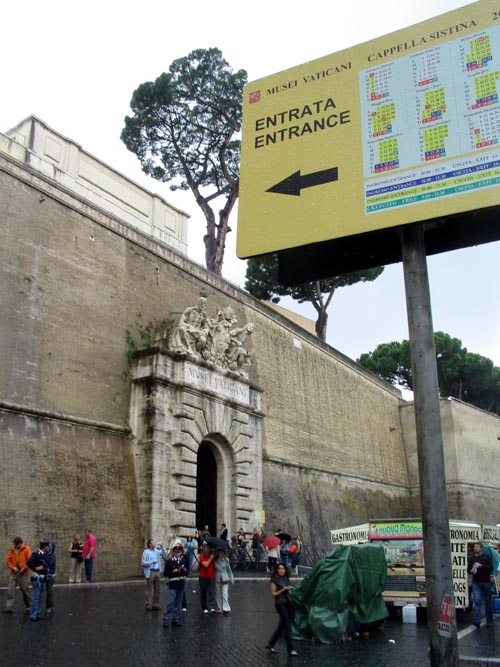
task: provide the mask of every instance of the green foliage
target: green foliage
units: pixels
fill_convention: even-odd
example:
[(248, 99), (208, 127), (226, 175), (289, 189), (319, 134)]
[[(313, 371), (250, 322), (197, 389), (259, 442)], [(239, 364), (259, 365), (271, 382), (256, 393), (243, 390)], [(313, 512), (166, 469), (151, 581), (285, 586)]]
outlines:
[[(134, 115), (127, 117), (120, 137), (129, 150), (136, 154), (140, 161), (144, 172), (163, 182), (172, 182), (171, 189), (191, 190), (206, 219), (207, 229), (205, 239), (207, 267), (220, 275), (222, 264), (229, 216), (238, 196), (240, 147), (239, 133), (241, 129), (243, 88), (248, 78), (245, 70), (233, 71), (218, 48), (193, 50), (188, 56), (175, 60), (170, 66), (169, 71), (162, 74), (153, 82), (144, 82), (134, 91), (130, 105)], [(225, 204), (218, 213), (218, 222), (209, 202), (219, 197), (225, 198)]]
[[(491, 360), (478, 354), (468, 352), (460, 340), (442, 332), (434, 332), (440, 396), (451, 396), (465, 401), (482, 409), (500, 414), (500, 368), (494, 366)], [(356, 362), (392, 384), (398, 384), (408, 389), (412, 389), (412, 378), (409, 340), (381, 344), (373, 352), (362, 354)]]
[(140, 350), (151, 348), (157, 335), (160, 334), (166, 336), (172, 327), (174, 320), (169, 317), (164, 318), (161, 320), (151, 320), (143, 324), (141, 314), (138, 314), (135, 326), (137, 333), (135, 337), (129, 329), (125, 330), (126, 350), (125, 354), (128, 366), (130, 366), (134, 354)]
[(327, 310), (334, 293), (337, 288), (351, 285), (360, 282), (374, 281), (382, 272), (384, 267), (376, 267), (371, 269), (333, 276), (328, 279), (306, 283), (292, 287), (286, 287), (280, 284), (278, 277), (278, 256), (276, 252), (265, 255), (248, 259), (247, 266), (245, 289), (256, 298), (278, 303), (282, 296), (289, 296), (301, 303), (307, 301), (311, 302), (317, 313), (316, 330), (318, 337), (322, 340), (326, 340), (326, 330), (328, 317)]
[(357, 362), (383, 379), (392, 384), (397, 384), (407, 389), (412, 389), (411, 378), (411, 366), (409, 346), (409, 341), (393, 342), (379, 345), (373, 352), (361, 355)]

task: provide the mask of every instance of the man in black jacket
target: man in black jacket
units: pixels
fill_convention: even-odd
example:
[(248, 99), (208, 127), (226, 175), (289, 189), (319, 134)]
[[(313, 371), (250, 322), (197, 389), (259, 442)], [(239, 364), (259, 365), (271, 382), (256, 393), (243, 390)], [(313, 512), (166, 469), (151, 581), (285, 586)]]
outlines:
[(187, 555), (183, 555), (183, 548), (181, 544), (175, 544), (172, 550), (172, 554), (165, 564), (164, 574), (168, 580), (168, 599), (166, 612), (163, 619), (163, 626), (168, 627), (172, 618), (172, 626), (182, 626), (180, 612), (186, 577), (188, 574), (189, 561)]
[(490, 556), (484, 553), (483, 546), (480, 542), (476, 542), (473, 546), (474, 554), (468, 559), (468, 570), (472, 575), (473, 607), (473, 625), (479, 628), (481, 624), (481, 608), (483, 598), (485, 603), (486, 621), (487, 625), (493, 625), (493, 613), (491, 589), (492, 562)]
[(32, 572), (31, 577), (32, 587), (32, 591), (30, 613), (30, 618), (33, 622), (39, 620), (39, 614), (41, 610), (44, 596), (46, 589), (47, 576), (49, 573), (49, 569), (47, 561), (47, 554), (51, 551), (50, 542), (46, 541), (41, 541), (40, 547), (37, 551), (33, 551), (26, 564)]

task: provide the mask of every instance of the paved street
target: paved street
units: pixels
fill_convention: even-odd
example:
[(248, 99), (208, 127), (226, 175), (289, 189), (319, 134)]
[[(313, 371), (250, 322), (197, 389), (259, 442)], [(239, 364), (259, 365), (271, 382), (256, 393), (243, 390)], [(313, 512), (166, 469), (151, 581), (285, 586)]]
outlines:
[[(0, 660), (3, 667), (67, 667), (153, 667), (171, 665), (191, 667), (203, 660), (207, 666), (222, 664), (228, 667), (249, 667), (295, 665), (350, 667), (428, 667), (427, 650), (427, 632), (425, 624), (404, 624), (398, 621), (386, 621), (385, 632), (333, 646), (296, 642), (299, 658), (288, 658), (283, 640), (277, 645), (278, 653), (270, 656), (263, 648), (278, 621), (268, 590), (267, 580), (237, 582), (230, 590), (231, 613), (229, 617), (203, 615), (199, 605), (197, 580), (190, 580), (188, 590), (188, 610), (183, 628), (162, 628), (163, 611), (144, 612), (144, 582), (137, 582), (55, 587), (56, 612), (51, 616), (33, 624), (23, 612), (20, 596), (16, 599), (15, 614), (0, 614)], [(476, 655), (486, 646), (486, 655), (500, 656), (500, 623), (496, 622), (495, 627), (476, 630), (460, 641), (461, 654)], [(161, 603), (164, 609), (166, 593), (163, 587)]]

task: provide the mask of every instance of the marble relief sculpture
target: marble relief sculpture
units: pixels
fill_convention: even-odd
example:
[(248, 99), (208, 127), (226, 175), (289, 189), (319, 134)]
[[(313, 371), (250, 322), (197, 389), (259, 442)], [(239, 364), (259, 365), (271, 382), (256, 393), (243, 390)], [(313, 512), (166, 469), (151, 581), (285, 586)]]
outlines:
[(188, 355), (204, 362), (221, 370), (230, 371), (244, 378), (248, 377), (247, 369), (251, 364), (254, 350), (245, 347), (246, 340), (251, 334), (254, 329), (254, 323), (249, 323), (242, 327), (233, 328), (237, 321), (233, 308), (229, 306), (224, 309), (218, 308), (214, 317), (207, 315), (207, 298), (200, 297), (196, 305), (186, 308), (173, 328), (168, 339), (168, 350), (174, 353)]

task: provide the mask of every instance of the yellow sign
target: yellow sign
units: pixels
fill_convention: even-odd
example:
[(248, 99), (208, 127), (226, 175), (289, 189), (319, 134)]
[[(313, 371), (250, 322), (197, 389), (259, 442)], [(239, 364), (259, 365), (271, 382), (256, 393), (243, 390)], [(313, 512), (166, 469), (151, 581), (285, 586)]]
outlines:
[(242, 258), (368, 232), (500, 204), (500, 0), (482, 0), (417, 25), (248, 84), (245, 89), (237, 253)]

